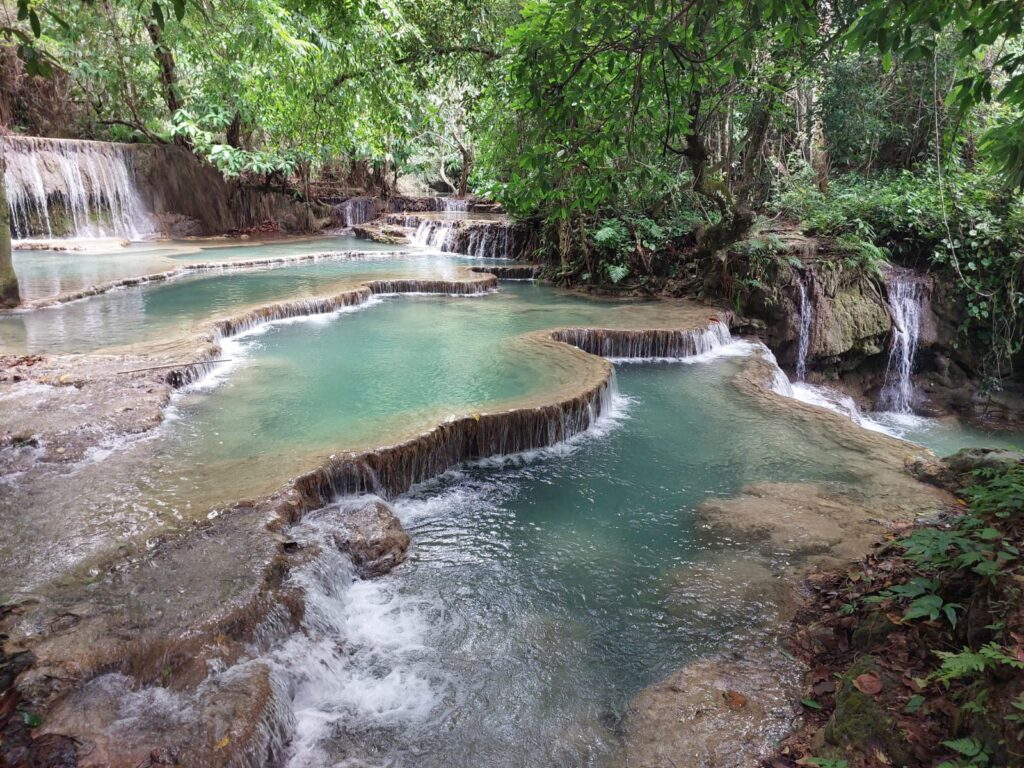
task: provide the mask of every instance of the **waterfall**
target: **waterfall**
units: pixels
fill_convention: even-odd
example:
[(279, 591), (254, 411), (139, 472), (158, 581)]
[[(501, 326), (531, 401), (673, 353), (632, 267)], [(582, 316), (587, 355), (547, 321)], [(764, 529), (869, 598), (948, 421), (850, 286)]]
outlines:
[(131, 153), (125, 145), (101, 142), (22, 137), (8, 137), (3, 141), (6, 163), (5, 182), (11, 217), (12, 234), (15, 239), (66, 237), (112, 237), (135, 238), (151, 230), (146, 209), (134, 185)]
[(376, 218), (378, 210), (378, 201), (371, 197), (353, 197), (340, 204), (335, 219), (345, 228), (350, 228), (370, 221)]
[(432, 220), (423, 220), (419, 224), (412, 238), (412, 243), (417, 245), (426, 246), (438, 250), (445, 251), (448, 243), (449, 237), (453, 229), (453, 224)]
[(798, 384), (804, 381), (806, 372), (806, 362), (809, 346), (810, 331), (813, 320), (813, 307), (808, 297), (807, 287), (805, 283), (805, 275), (799, 273), (797, 282), (800, 300), (800, 317), (798, 347), (796, 366), (796, 376)]
[(920, 328), (926, 291), (923, 283), (909, 275), (894, 272), (890, 274), (888, 282), (888, 297), (894, 321), (893, 334), (883, 388), (880, 395), (881, 409), (904, 414), (912, 414), (913, 388), (912, 376), (920, 332)]
[(442, 197), (437, 197), (437, 210), (447, 212), (467, 212), (469, 209), (469, 200), (464, 198)]

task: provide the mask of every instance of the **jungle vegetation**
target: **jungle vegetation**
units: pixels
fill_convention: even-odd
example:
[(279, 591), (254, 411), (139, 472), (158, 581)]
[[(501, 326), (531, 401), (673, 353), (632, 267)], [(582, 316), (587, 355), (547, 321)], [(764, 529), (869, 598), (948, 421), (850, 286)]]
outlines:
[(986, 370), (998, 380), (1019, 354), (1024, 214), (1018, 192), (1024, 183), (1024, 4), (1009, 0), (239, 0), (13, 0), (0, 22), (0, 119), (9, 130), (41, 135), (179, 143), (232, 177), (251, 183), (288, 185), (301, 197), (355, 184), (389, 195), (400, 175), (412, 173), (444, 192), (488, 196), (536, 228), (550, 276), (567, 283), (595, 283), (642, 291), (677, 290), (738, 300), (749, 287), (749, 258), (763, 258), (763, 249), (733, 247), (781, 226), (836, 240), (869, 270), (885, 257), (940, 271), (959, 286), (966, 310), (964, 332), (987, 347)]

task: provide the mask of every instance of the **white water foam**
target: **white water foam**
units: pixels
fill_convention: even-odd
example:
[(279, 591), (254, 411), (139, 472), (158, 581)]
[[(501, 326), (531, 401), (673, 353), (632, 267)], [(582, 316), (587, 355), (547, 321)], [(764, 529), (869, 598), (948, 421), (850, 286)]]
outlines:
[(296, 538), (319, 546), (322, 552), (312, 563), (293, 574), (292, 582), (306, 594), (302, 633), (293, 635), (269, 657), (275, 672), (290, 695), (295, 723), (287, 764), (295, 768), (321, 766), (332, 762), (323, 745), (328, 740), (341, 737), (341, 730), (372, 728), (402, 728), (427, 720), (443, 698), (448, 682), (438, 675), (424, 641), (430, 623), (429, 607), (399, 593), (396, 582), (386, 579), (362, 581), (355, 576), (350, 560), (336, 548), (332, 536), (338, 525), (338, 510), (329, 508), (311, 516), (291, 531)]

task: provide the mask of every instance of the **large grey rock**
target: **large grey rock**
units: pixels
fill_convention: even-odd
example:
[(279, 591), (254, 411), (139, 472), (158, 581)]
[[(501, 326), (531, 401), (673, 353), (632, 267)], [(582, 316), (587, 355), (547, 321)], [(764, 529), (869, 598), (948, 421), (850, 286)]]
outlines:
[(350, 556), (360, 576), (364, 578), (378, 576), (388, 572), (405, 560), (410, 539), (400, 522), (386, 503), (378, 499), (356, 502), (342, 508), (344, 523), (341, 531), (335, 533), (335, 540), (339, 548)]

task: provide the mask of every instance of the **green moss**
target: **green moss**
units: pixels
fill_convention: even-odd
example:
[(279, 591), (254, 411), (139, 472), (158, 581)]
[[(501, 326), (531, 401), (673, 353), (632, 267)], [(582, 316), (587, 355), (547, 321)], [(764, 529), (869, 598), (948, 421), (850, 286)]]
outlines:
[(867, 756), (872, 756), (881, 751), (893, 765), (904, 765), (910, 757), (909, 746), (896, 724), (886, 713), (879, 699), (884, 693), (877, 697), (864, 694), (855, 687), (853, 682), (859, 675), (870, 673), (881, 675), (877, 662), (872, 656), (864, 656), (851, 665), (842, 677), (840, 689), (836, 696), (835, 709), (823, 732), (823, 737), (826, 744), (838, 750), (836, 754), (845, 754), (852, 751)]
[(854, 630), (851, 638), (853, 647), (861, 651), (868, 651), (887, 637), (897, 627), (882, 611), (873, 611), (864, 618)]

